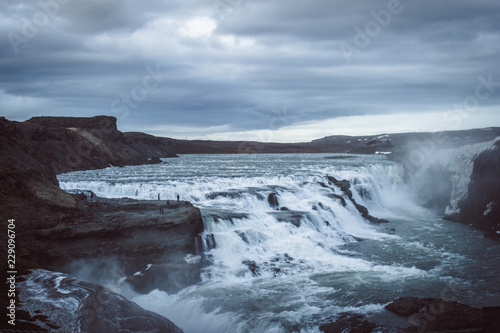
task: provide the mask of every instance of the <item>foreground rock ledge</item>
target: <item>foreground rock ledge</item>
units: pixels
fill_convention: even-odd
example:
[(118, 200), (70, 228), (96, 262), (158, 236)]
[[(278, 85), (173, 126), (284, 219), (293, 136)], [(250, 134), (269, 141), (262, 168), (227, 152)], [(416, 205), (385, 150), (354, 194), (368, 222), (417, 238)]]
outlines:
[[(403, 333), (430, 332), (483, 332), (483, 326), (489, 325), (492, 323), (483, 323), (483, 309), (473, 307), (453, 301), (447, 301), (437, 298), (424, 298), (407, 297), (397, 299), (386, 306), (386, 309), (399, 316), (407, 317), (410, 325)], [(485, 333), (490, 331), (484, 330)]]
[(66, 274), (41, 270), (34, 270), (19, 286), (20, 294), (19, 298), (24, 305), (20, 308), (32, 316), (33, 323), (46, 331), (59, 332), (133, 332), (156, 333), (182, 333), (182, 330), (169, 320), (157, 314), (143, 309), (133, 302), (101, 286), (83, 281)]
[(157, 288), (172, 293), (200, 281), (201, 260), (185, 260), (196, 256), (194, 243), (197, 235), (203, 231), (203, 222), (200, 211), (189, 202), (145, 201), (140, 201), (127, 198), (117, 199), (106, 199), (90, 194), (87, 198), (86, 215), (77, 218), (66, 220), (53, 227), (27, 232), (27, 236), (50, 246), (44, 255), (47, 261), (44, 266), (59, 271), (77, 274), (86, 269), (88, 275), (103, 280), (128, 276), (127, 280), (137, 292), (146, 293)]

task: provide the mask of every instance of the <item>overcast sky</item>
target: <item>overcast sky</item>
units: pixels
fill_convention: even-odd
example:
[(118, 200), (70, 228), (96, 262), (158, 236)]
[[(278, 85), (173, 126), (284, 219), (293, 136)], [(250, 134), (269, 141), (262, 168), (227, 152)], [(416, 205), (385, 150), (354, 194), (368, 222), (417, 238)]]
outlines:
[(306, 141), (334, 134), (372, 134), (390, 132), (449, 130), (500, 125), (500, 0), (405, 0), (399, 1), (353, 0), (141, 0), (62, 0), (12, 1), (0, 0), (0, 114), (11, 120), (26, 120), (33, 116), (89, 116), (105, 114), (115, 116), (122, 131), (142, 131), (156, 135), (192, 139), (243, 139), (284, 142)]

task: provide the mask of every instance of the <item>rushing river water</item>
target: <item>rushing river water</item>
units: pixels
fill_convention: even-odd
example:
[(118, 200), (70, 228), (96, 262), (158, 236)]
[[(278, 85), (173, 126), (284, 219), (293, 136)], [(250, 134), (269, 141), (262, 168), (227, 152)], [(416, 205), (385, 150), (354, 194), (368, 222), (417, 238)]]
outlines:
[[(402, 167), (380, 155), (362, 155), (348, 156), (316, 154), (264, 154), (260, 155), (185, 155), (178, 159), (168, 159), (165, 164), (76, 172), (60, 175), (59, 179), (62, 189), (86, 189), (104, 197), (129, 197), (139, 199), (175, 199), (177, 195), (201, 208), (206, 235), (213, 235), (214, 244), (199, 244), (199, 248), (211, 262), (203, 271), (202, 282), (172, 295), (156, 290), (132, 299), (142, 307), (168, 317), (187, 333), (212, 332), (319, 332), (318, 326), (343, 311), (365, 314), (373, 321), (396, 326), (403, 324), (382, 309), (390, 301), (402, 296), (443, 297), (474, 305), (497, 305), (500, 295), (500, 246), (465, 225), (446, 221), (416, 203), (411, 189), (404, 184)], [(345, 208), (338, 196), (343, 194), (340, 188), (328, 183), (327, 176), (349, 180), (355, 201), (367, 207), (371, 215), (386, 219), (389, 223), (374, 225), (363, 219), (350, 200), (346, 200)], [(278, 210), (270, 205), (268, 198), (271, 193), (277, 193)]]

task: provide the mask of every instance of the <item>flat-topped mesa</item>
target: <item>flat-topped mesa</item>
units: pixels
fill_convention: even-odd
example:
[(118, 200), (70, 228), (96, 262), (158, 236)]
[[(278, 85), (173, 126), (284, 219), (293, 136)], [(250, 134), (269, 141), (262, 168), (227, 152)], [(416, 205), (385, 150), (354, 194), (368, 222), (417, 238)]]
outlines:
[(146, 142), (142, 144), (126, 141), (122, 132), (116, 129), (116, 118), (108, 116), (97, 116), (90, 118), (55, 117), (36, 117), (24, 122), (10, 121), (0, 116), (0, 198), (3, 203), (2, 216), (15, 216), (31, 226), (24, 225), (25, 229), (45, 227), (46, 222), (40, 222), (43, 218), (50, 225), (56, 223), (55, 212), (63, 214), (62, 210), (71, 210), (72, 216), (79, 202), (59, 188), (56, 174), (74, 171), (96, 169), (117, 166), (161, 163), (160, 158), (175, 156), (166, 145), (150, 145)]
[(52, 128), (56, 127), (59, 128), (73, 128), (92, 129), (96, 129), (108, 131), (117, 131), (117, 118), (110, 116), (96, 116), (88, 118), (84, 117), (49, 117), (43, 116), (41, 117), (33, 117), (25, 122), (37, 124), (45, 127)]

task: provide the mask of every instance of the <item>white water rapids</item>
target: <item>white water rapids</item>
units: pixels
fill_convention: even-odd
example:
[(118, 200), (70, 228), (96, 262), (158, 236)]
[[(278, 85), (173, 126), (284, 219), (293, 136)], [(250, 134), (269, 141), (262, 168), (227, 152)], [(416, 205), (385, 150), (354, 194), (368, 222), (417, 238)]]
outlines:
[[(386, 303), (395, 298), (405, 296), (439, 297), (450, 284), (462, 286), (463, 290), (455, 297), (469, 303), (487, 303), (499, 296), (499, 290), (494, 288), (498, 259), (496, 248), (476, 232), (463, 225), (445, 221), (416, 204), (410, 191), (403, 183), (403, 168), (380, 155), (345, 156), (316, 154), (260, 155), (187, 155), (177, 159), (168, 159), (166, 164), (117, 168), (69, 173), (58, 176), (62, 189), (90, 190), (103, 197), (146, 199), (176, 200), (177, 195), (201, 208), (204, 221), (203, 254), (211, 262), (203, 271), (202, 282), (172, 295), (156, 290), (146, 295), (137, 295), (133, 300), (146, 309), (165, 315), (187, 333), (206, 332), (319, 332), (318, 325), (344, 311), (368, 314), (376, 321)], [(367, 207), (371, 215), (389, 220), (388, 224), (374, 225), (365, 220), (340, 188), (328, 182), (327, 176), (349, 180), (355, 201)], [(277, 195), (278, 207), (271, 206), (267, 199), (272, 192)], [(213, 239), (216, 244), (207, 244), (206, 239)], [(463, 243), (468, 241), (469, 247), (464, 250)], [(347, 200), (345, 206), (339, 196)]]

